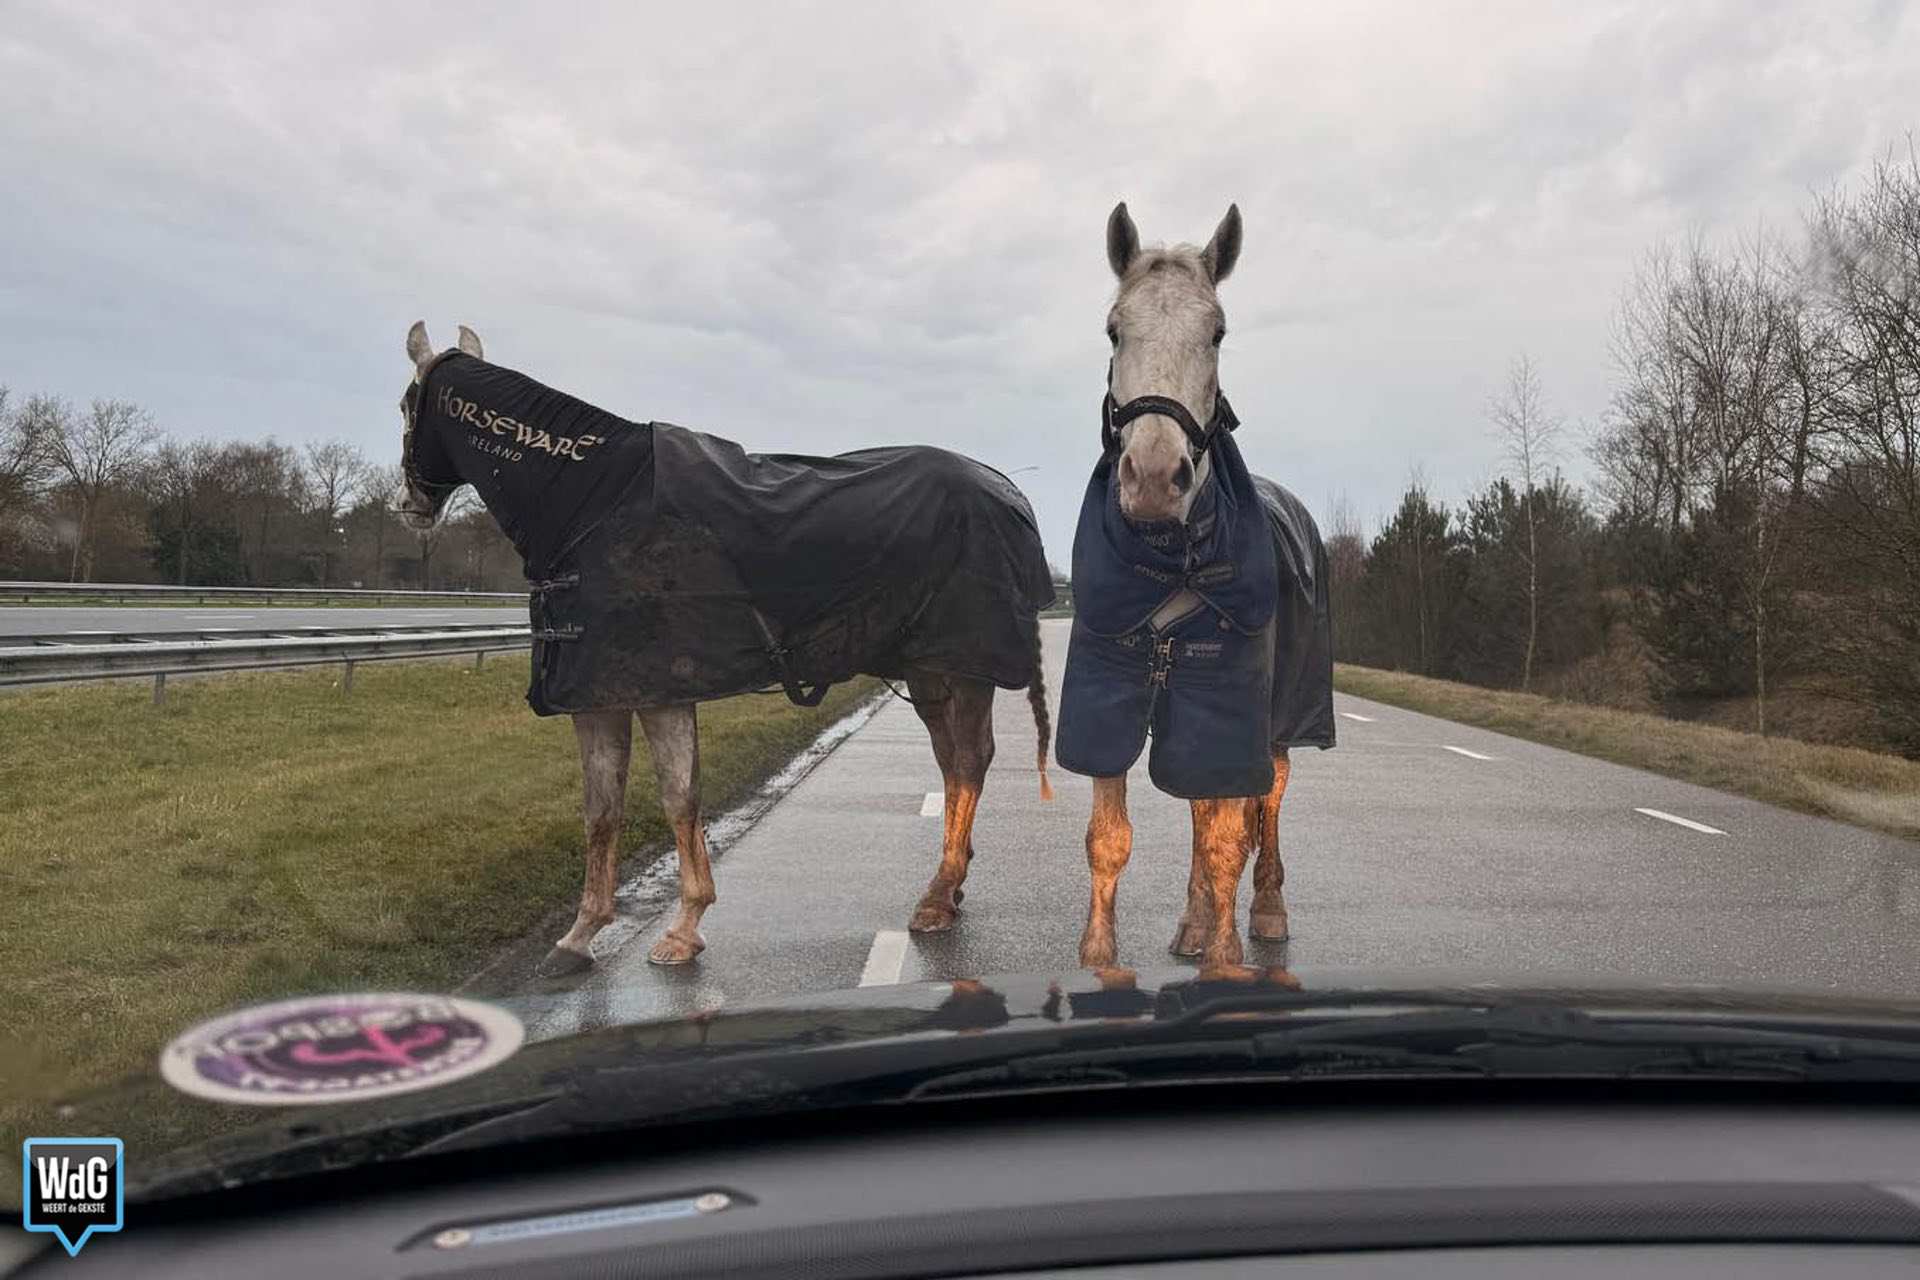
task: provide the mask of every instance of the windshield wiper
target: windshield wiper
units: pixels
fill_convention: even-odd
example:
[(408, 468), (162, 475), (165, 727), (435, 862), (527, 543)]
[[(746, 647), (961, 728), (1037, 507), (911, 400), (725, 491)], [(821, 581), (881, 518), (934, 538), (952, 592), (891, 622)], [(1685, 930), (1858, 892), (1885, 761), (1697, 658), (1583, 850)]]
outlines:
[(168, 1154), (160, 1170), (151, 1173), (128, 1193), (142, 1200), (159, 1200), (218, 1192), (262, 1179), (299, 1176), (346, 1168), (417, 1154), (443, 1139), (476, 1130), (505, 1119), (537, 1111), (553, 1102), (555, 1094), (545, 1093), (522, 1098), (480, 1104), (427, 1115), (397, 1123), (374, 1124), (355, 1112), (345, 1111), (288, 1126), (289, 1137), (263, 1152), (243, 1147), (233, 1155), (236, 1144), (248, 1142), (252, 1134), (231, 1135)]
[[(1920, 1042), (1878, 1035), (1834, 1034), (1692, 1019), (1645, 1017), (1598, 1018), (1577, 1010), (1550, 1005), (1514, 1005), (1325, 1017), (1291, 1002), (1255, 996), (1195, 1008), (1154, 1029), (1150, 1043), (1053, 1051), (933, 1076), (911, 1087), (909, 1100), (973, 1093), (1128, 1086), (1208, 1080), (1279, 1078), (1363, 1078), (1384, 1076), (1617, 1078), (1696, 1077), (1754, 1080), (1876, 1080), (1920, 1078)], [(1303, 1026), (1240, 1032), (1223, 1015), (1265, 1012), (1309, 1019)]]

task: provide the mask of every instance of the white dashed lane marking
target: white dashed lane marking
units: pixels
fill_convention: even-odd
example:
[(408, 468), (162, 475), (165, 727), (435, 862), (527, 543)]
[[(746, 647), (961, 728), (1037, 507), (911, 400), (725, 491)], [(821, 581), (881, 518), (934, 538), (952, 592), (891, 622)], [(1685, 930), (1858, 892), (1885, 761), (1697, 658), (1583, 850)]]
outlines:
[(909, 935), (902, 930), (882, 930), (876, 933), (859, 983), (861, 987), (897, 984), (903, 967)]
[(919, 811), (919, 817), (938, 817), (943, 815), (944, 807), (944, 795), (940, 792), (926, 792)]
[(1635, 812), (1701, 833), (1715, 835), (1728, 835), (1723, 830), (1657, 809), (1641, 807), (1636, 807)]
[(1374, 723), (1376, 718), (1356, 713), (1348, 712), (1341, 712), (1340, 715), (1345, 718), (1353, 721), (1365, 723)]
[(1456, 746), (1446, 745), (1442, 749), (1468, 758), (1481, 761), (1492, 761), (1495, 757)]

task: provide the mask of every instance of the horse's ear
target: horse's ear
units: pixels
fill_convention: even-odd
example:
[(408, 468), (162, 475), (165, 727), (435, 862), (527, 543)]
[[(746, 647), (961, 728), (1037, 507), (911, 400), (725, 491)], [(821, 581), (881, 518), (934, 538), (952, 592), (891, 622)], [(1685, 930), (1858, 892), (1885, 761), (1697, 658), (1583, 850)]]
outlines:
[(458, 336), (457, 340), (459, 350), (473, 357), (484, 359), (481, 341), (477, 334), (467, 326), (463, 324), (458, 326)]
[(1126, 204), (1122, 201), (1116, 205), (1109, 217), (1106, 234), (1107, 253), (1110, 265), (1117, 277), (1123, 277), (1141, 250), (1138, 232), (1129, 214)]
[(1203, 261), (1213, 282), (1217, 285), (1228, 277), (1236, 264), (1242, 244), (1242, 219), (1236, 203), (1231, 205), (1202, 254)]
[(406, 342), (406, 350), (409, 357), (415, 364), (417, 369), (423, 369), (434, 358), (424, 321), (416, 321), (408, 331)]

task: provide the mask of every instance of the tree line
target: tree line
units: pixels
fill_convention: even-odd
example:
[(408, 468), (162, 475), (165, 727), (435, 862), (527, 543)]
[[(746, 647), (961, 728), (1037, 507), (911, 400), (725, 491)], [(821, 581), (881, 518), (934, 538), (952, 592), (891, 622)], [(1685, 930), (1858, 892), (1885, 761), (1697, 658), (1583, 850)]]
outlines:
[[(1335, 509), (1329, 527), (1338, 653), (1342, 660), (1684, 715), (1738, 704), (1743, 728), (1778, 732), (1782, 709), (1816, 698), (1846, 709), (1849, 739), (1920, 756), (1920, 165), (1910, 156), (1812, 202), (1801, 237), (1755, 234), (1723, 246), (1695, 237), (1645, 253), (1618, 301), (1610, 342), (1612, 399), (1598, 421), (1575, 433), (1552, 414), (1538, 369), (1520, 357), (1486, 410), (1503, 458), (1502, 475), (1451, 508), (1417, 479), (1371, 537), (1347, 509)], [(17, 399), (0, 386), (0, 577), (238, 585), (520, 590), (520, 561), (467, 491), (433, 530), (414, 531), (393, 516), (398, 468), (374, 465), (349, 444), (176, 440), (137, 405), (103, 398), (83, 409), (46, 394)], [(1587, 490), (1560, 471), (1572, 447), (1584, 447), (1597, 480)]]
[(1674, 715), (1737, 702), (1745, 728), (1775, 732), (1781, 705), (1814, 699), (1845, 709), (1848, 739), (1920, 756), (1920, 167), (1910, 155), (1811, 203), (1801, 238), (1756, 234), (1719, 246), (1697, 236), (1647, 252), (1620, 298), (1611, 339), (1612, 395), (1604, 415), (1583, 434), (1597, 481), (1587, 493), (1558, 471), (1565, 428), (1548, 413), (1537, 370), (1518, 359), (1487, 414), (1504, 447), (1504, 474), (1451, 510), (1416, 480), (1371, 539), (1346, 510), (1335, 511), (1331, 533), (1339, 656), (1348, 661), (1629, 705), (1637, 696)]
[(444, 520), (430, 530), (414, 531), (392, 513), (401, 487), (398, 466), (373, 464), (349, 442), (328, 439), (298, 448), (275, 441), (181, 440), (163, 431), (143, 408), (123, 400), (97, 399), (84, 409), (48, 394), (18, 398), (0, 384), (0, 578), (221, 585), (486, 590), (523, 590), (519, 558), (468, 490), (455, 497)]

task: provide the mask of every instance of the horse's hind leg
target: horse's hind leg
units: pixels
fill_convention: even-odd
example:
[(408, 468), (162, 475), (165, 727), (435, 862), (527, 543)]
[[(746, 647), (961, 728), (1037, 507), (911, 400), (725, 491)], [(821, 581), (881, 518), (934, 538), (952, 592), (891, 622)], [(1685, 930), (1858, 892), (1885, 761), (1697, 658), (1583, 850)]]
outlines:
[[(1289, 935), (1288, 915), (1283, 896), (1284, 870), (1278, 847), (1277, 824), (1290, 769), (1288, 749), (1280, 746), (1274, 750), (1274, 784), (1264, 797), (1250, 797), (1248, 822), (1254, 827), (1248, 834), (1254, 847), (1253, 897), (1250, 909), (1250, 936), (1263, 941), (1285, 942)], [(1202, 955), (1214, 933), (1213, 908), (1215, 900), (1209, 870), (1209, 855), (1197, 846), (1193, 857), (1188, 886), (1188, 901), (1169, 951), (1183, 957)]]
[(1250, 909), (1250, 935), (1257, 940), (1285, 942), (1289, 935), (1288, 914), (1283, 895), (1284, 869), (1279, 853), (1277, 824), (1290, 773), (1290, 761), (1287, 747), (1277, 747), (1274, 752), (1274, 783), (1269, 793), (1261, 802), (1258, 837), (1253, 878), (1254, 893)]
[(909, 674), (909, 689), (916, 711), (927, 728), (944, 783), (942, 858), (939, 867), (915, 909), (908, 928), (916, 932), (941, 932), (953, 927), (963, 895), (962, 887), (973, 855), (971, 835), (978, 802), (994, 752), (992, 728), (993, 687), (986, 682), (957, 678)]
[(1194, 838), (1193, 856), (1205, 880), (1210, 898), (1210, 927), (1203, 949), (1202, 967), (1210, 969), (1238, 966), (1243, 960), (1243, 950), (1235, 918), (1235, 897), (1252, 846), (1261, 800), (1257, 797), (1191, 801)]
[(648, 953), (650, 962), (669, 966), (689, 962), (706, 947), (698, 928), (705, 911), (717, 900), (700, 812), (697, 713), (693, 703), (643, 710), (638, 714), (651, 751), (662, 807), (673, 829), (679, 862), (680, 906), (674, 922)]
[(613, 919), (618, 842), (624, 815), (624, 799), (630, 761), (632, 714), (623, 710), (577, 713), (572, 716), (579, 748), (583, 779), (583, 817), (586, 840), (586, 874), (581, 902), (574, 925), (557, 943), (536, 971), (541, 976), (556, 976), (583, 971), (592, 965), (590, 948), (593, 937)]
[(1169, 948), (1171, 954), (1182, 957), (1193, 957), (1201, 954), (1212, 931), (1212, 899), (1203, 858), (1196, 853), (1191, 862), (1186, 905)]

